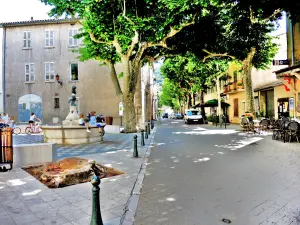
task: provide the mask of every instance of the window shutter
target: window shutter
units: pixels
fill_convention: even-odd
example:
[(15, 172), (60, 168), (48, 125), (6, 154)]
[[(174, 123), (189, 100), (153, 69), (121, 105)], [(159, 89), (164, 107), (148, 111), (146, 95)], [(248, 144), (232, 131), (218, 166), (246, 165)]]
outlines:
[(238, 117), (239, 115), (238, 99), (239, 98), (237, 98), (235, 99), (234, 100), (234, 117)]

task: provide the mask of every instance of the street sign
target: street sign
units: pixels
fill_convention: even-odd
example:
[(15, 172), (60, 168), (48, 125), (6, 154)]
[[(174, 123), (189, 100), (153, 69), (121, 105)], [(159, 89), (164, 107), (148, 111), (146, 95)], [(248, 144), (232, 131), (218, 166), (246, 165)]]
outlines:
[(123, 116), (124, 109), (123, 104), (121, 101), (119, 104), (119, 116)]
[(289, 60), (287, 59), (285, 60), (273, 60), (273, 65), (289, 65)]

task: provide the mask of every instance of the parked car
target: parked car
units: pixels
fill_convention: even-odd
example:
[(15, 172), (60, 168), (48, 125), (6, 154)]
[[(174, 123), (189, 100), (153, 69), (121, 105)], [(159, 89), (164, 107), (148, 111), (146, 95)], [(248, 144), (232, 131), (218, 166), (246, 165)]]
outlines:
[(172, 113), (169, 115), (170, 120), (171, 119), (176, 119), (176, 114)]
[(176, 114), (176, 119), (183, 119), (184, 118), (182, 114), (180, 113), (178, 114)]
[(195, 109), (190, 109), (186, 110), (184, 118), (186, 124), (195, 123), (203, 124), (204, 122), (203, 118), (200, 111)]
[(164, 113), (162, 116), (162, 118), (168, 118), (168, 113)]

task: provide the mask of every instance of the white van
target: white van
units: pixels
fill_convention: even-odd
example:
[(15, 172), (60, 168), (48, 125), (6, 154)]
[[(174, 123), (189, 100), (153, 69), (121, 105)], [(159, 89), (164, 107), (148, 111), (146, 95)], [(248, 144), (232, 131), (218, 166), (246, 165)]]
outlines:
[(196, 123), (202, 124), (204, 123), (200, 110), (194, 109), (187, 109), (189, 110), (185, 110), (185, 113), (184, 118), (185, 124)]

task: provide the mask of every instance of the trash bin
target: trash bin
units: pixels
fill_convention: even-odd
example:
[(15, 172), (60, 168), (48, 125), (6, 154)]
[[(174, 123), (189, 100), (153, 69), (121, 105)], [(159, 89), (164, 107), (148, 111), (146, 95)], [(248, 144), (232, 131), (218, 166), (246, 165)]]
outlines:
[[(13, 140), (12, 136), (13, 130), (12, 128), (4, 128), (0, 129), (0, 142), (1, 146), (0, 151), (0, 167), (1, 165), (2, 164), (10, 164), (10, 169), (12, 169), (13, 159)], [(0, 172), (2, 170), (1, 166), (0, 168)]]
[(106, 117), (106, 124), (108, 125), (112, 125), (113, 123), (113, 117)]

